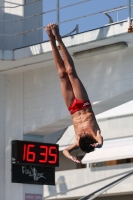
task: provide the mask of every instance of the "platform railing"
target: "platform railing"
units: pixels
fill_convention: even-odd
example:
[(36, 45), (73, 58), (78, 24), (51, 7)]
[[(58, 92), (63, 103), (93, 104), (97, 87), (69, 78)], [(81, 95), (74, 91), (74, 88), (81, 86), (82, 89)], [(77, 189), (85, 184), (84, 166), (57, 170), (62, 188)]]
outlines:
[(88, 195), (84, 197), (79, 199), (80, 200), (92, 200), (99, 196), (103, 193), (110, 189), (116, 185), (120, 183), (132, 175), (133, 175), (133, 171), (129, 172), (131, 173), (128, 173), (120, 178), (101, 188)]
[[(131, 0), (127, 0), (127, 5), (124, 5), (113, 8), (107, 9), (92, 13), (90, 13), (83, 15), (70, 19), (62, 21), (60, 19), (60, 10), (70, 7), (72, 7), (81, 4), (89, 2), (91, 0), (86, 0), (80, 1), (76, 3), (75, 3), (60, 7), (59, 2), (59, 0), (56, 0), (56, 8), (51, 10), (45, 11), (47, 12), (36, 13), (36, 14), (24, 17), (17, 18), (13, 20), (1, 20), (0, 18), (0, 22), (11, 23), (11, 22), (15, 23), (21, 21), (31, 18), (37, 17), (38, 16), (43, 15), (57, 11), (56, 12), (56, 23), (59, 25), (69, 22), (73, 21), (77, 21), (77, 20), (82, 19), (96, 15), (104, 13), (109, 19), (109, 23), (118, 23), (119, 21), (119, 11), (127, 9), (128, 11), (128, 15), (126, 20), (128, 21), (128, 28), (131, 28), (131, 9), (133, 6), (133, 4), (131, 4)], [(42, 29), (46, 27), (45, 26), (41, 26), (41, 27), (36, 28), (13, 34), (0, 34), (0, 36), (3, 36), (12, 37), (27, 34), (31, 32), (37, 31)], [(14, 9), (14, 8), (22, 6), (26, 6), (30, 4), (36, 3), (37, 2), (42, 0), (34, 0), (36, 1), (31, 1), (31, 2), (19, 5), (13, 6), (4, 7), (0, 6), (0, 8), (10, 8)], [(110, 15), (110, 14), (114, 12), (116, 12), (117, 16), (117, 18), (116, 22), (114, 22)], [(75, 26), (78, 23), (76, 22)], [(72, 31), (71, 31), (72, 33), (74, 32)]]

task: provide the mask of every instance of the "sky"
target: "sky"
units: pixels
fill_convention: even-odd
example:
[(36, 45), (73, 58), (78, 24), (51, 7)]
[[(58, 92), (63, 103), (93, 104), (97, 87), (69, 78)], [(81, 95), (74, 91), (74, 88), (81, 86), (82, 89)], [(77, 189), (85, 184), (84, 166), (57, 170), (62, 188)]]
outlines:
[[(63, 9), (60, 10), (60, 22), (78, 17), (97, 12), (104, 10), (111, 9), (120, 6), (126, 5), (128, 1), (129, 0), (91, 0), (78, 5), (77, 5)], [(79, 27), (79, 32), (82, 32), (90, 30), (101, 27), (109, 23), (109, 21), (108, 17), (106, 17), (104, 13), (100, 14), (97, 14), (93, 16), (87, 17), (72, 21), (67, 22), (60, 25), (60, 30), (61, 36), (65, 35), (73, 30), (78, 23)], [(56, 23), (56, 11), (43, 15), (43, 24), (45, 27), (48, 23), (52, 22)], [(43, 11), (48, 11), (56, 8), (56, 0), (43, 0)], [(84, 0), (59, 0), (60, 4), (60, 7), (83, 1)], [(127, 9), (118, 12), (118, 18), (119, 21), (123, 20), (127, 18)], [(118, 21), (117, 20), (117, 13), (115, 12), (110, 13), (110, 14), (114, 22)], [(44, 31), (44, 41), (48, 40), (47, 36)], [(132, 9), (132, 14), (133, 12), (133, 7)], [(130, 1), (133, 3), (133, 0)], [(133, 18), (133, 13), (132, 16)]]

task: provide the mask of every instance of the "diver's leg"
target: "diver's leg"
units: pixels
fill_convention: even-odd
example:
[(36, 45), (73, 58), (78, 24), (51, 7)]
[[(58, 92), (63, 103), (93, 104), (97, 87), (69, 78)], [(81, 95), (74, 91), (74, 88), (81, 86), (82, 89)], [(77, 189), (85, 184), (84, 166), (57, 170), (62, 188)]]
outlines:
[(70, 106), (72, 103), (75, 97), (74, 96), (73, 90), (67, 73), (66, 70), (65, 65), (64, 67), (64, 62), (61, 57), (56, 45), (55, 38), (52, 32), (51, 28), (51, 24), (50, 24), (46, 27), (46, 31), (49, 37), (52, 48), (52, 51), (55, 63), (61, 83), (61, 88), (63, 96), (64, 99), (67, 106), (67, 107), (71, 107)]
[(62, 40), (61, 35), (60, 37), (58, 26), (56, 24), (52, 24), (51, 26), (56, 40), (58, 41), (60, 49), (62, 53), (63, 58), (66, 69), (66, 71), (70, 80), (74, 94), (77, 99), (82, 100), (88, 100), (88, 96), (86, 91), (83, 85), (76, 72), (74, 65), (74, 63)]

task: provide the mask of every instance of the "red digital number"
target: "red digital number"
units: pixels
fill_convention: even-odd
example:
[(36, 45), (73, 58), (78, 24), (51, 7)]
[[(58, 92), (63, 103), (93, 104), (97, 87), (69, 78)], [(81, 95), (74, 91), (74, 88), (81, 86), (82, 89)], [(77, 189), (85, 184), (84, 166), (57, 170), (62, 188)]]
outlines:
[(52, 164), (55, 164), (57, 161), (57, 153), (53, 153), (52, 154), (52, 150), (56, 150), (56, 152), (58, 151), (57, 150), (55, 146), (50, 146), (49, 151), (49, 156), (53, 157), (53, 160), (51, 161), (49, 160), (48, 162)]
[[(35, 161), (39, 163), (48, 163), (52, 165), (53, 163), (53, 165), (57, 163), (57, 150), (56, 146), (49, 146), (49, 147), (44, 145), (38, 146), (40, 149), (40, 158), (41, 159), (35, 160), (39, 157), (37, 156), (35, 151), (36, 150), (35, 146), (36, 148), (35, 144), (24, 144), (23, 149), (23, 156), (22, 158), (24, 163), (24, 161), (29, 162), (35, 162)], [(37, 157), (36, 159), (36, 155)]]
[(27, 161), (32, 162), (36, 161), (35, 160), (35, 153), (30, 151), (30, 148), (32, 148), (36, 146), (32, 144), (29, 144), (27, 150)]
[(26, 144), (24, 144), (24, 148), (23, 157), (23, 162), (25, 160), (29, 162), (34, 162), (35, 160), (35, 154), (32, 150), (31, 152), (31, 148), (34, 148), (36, 146), (33, 144), (29, 144), (27, 147)]
[(23, 161), (26, 160), (26, 144), (24, 144), (24, 148), (23, 157)]
[(45, 151), (39, 154), (45, 158), (43, 160), (39, 160), (40, 163), (46, 163), (47, 162), (48, 154), (48, 147), (46, 146), (41, 146), (39, 147)]

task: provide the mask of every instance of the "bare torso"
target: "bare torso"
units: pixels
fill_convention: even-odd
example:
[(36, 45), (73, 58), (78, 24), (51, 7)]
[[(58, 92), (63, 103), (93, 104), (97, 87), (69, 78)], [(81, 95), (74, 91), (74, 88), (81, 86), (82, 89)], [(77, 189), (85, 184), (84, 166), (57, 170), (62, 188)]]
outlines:
[(98, 125), (94, 114), (92, 108), (87, 108), (76, 112), (72, 115), (72, 118), (76, 136), (76, 138), (79, 138), (81, 134), (85, 132), (91, 134), (93, 138), (97, 140), (97, 133), (100, 133), (100, 129)]

